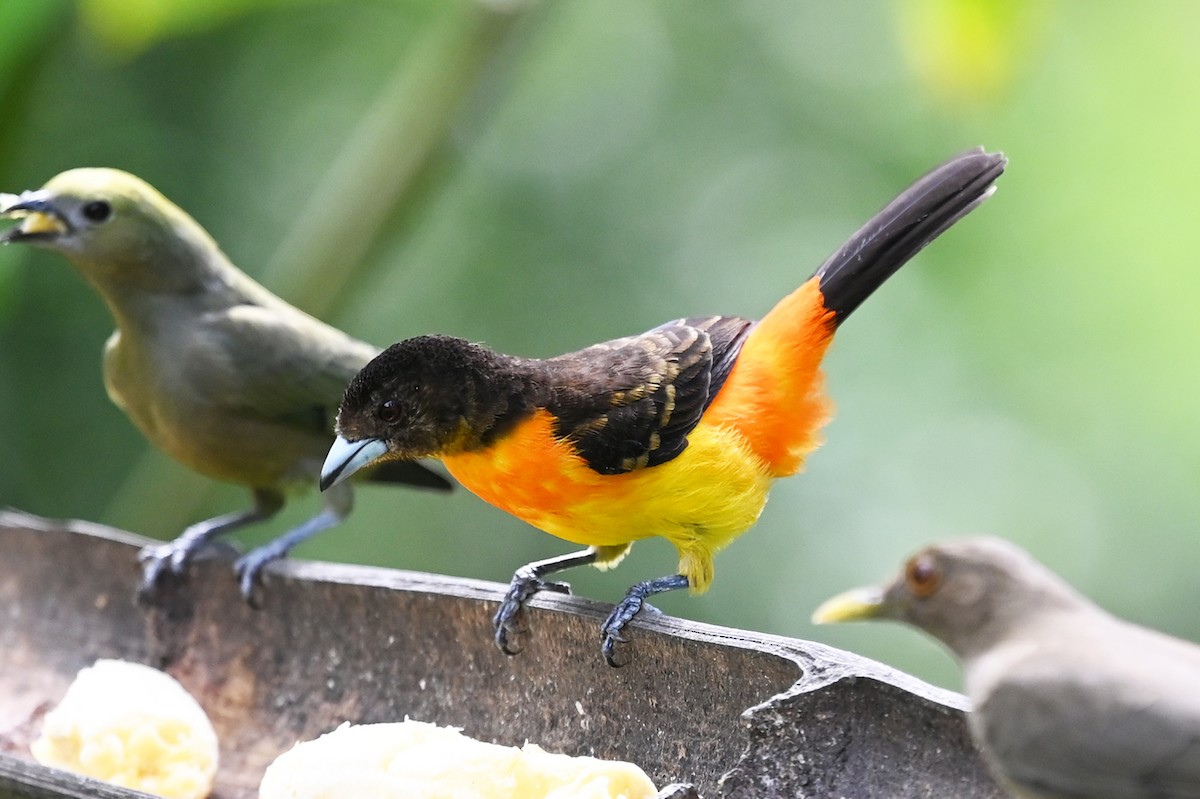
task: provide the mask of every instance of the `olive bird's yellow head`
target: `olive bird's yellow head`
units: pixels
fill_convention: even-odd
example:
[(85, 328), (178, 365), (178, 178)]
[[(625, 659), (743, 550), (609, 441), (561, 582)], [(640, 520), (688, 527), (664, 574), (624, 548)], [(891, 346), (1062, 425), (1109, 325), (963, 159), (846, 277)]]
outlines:
[(104, 168), (83, 168), (66, 171), (51, 179), (44, 187), (17, 195), (0, 194), (0, 218), (20, 219), (20, 223), (0, 234), (0, 242), (25, 244), (58, 252), (67, 258), (89, 279), (104, 284), (125, 281), (151, 286), (176, 282), (203, 268), (205, 258), (218, 251), (210, 236), (189, 216), (143, 180), (119, 170)]

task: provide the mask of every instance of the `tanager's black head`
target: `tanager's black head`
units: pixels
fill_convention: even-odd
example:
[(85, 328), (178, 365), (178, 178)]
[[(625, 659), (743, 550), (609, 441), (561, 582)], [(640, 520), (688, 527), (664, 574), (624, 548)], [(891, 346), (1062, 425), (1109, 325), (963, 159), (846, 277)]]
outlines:
[(458, 338), (430, 334), (396, 343), (370, 361), (348, 385), (338, 413), (336, 428), (338, 436), (325, 463), (321, 483), (324, 489), (379, 460), (404, 460), (452, 454), (486, 445), (504, 423), (526, 407), (524, 386), (517, 360)]

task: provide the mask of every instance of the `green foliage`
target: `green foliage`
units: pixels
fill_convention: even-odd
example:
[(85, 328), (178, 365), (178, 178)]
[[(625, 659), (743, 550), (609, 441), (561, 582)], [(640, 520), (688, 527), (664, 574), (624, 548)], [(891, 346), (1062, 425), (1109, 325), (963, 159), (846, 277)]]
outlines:
[[(815, 603), (843, 588), (880, 579), (923, 542), (967, 533), (1011, 536), (1112, 610), (1196, 640), (1200, 621), (1186, 600), (1194, 591), (1200, 441), (1199, 272), (1194, 266), (1200, 66), (1193, 39), (1200, 6), (1162, 1), (1132, 7), (983, 0), (705, 3), (565, 0), (506, 11), (473, 3), (121, 0), (0, 2), (0, 192), (36, 187), (66, 167), (109, 164), (140, 174), (194, 215), (243, 268), (303, 307), (380, 346), (416, 333), (451, 332), (525, 355), (550, 355), (694, 313), (762, 314), (910, 179), (951, 153), (979, 143), (1008, 152), (1012, 164), (995, 197), (903, 270), (844, 326), (826, 364), (838, 415), (803, 476), (778, 484), (760, 524), (718, 557), (712, 592), (663, 599), (670, 613), (845, 645), (954, 686), (951, 663), (912, 631), (882, 627), (816, 630), (806, 622)], [(242, 490), (212, 485), (148, 449), (101, 388), (98, 352), (112, 325), (102, 305), (58, 257), (7, 247), (0, 265), (0, 503), (52, 516), (80, 516), (167, 538), (191, 521), (246, 503)], [(347, 525), (307, 545), (299, 554), (505, 580), (520, 563), (571, 548), (474, 500), (366, 489)], [(571, 575), (580, 593), (615, 600), (629, 583), (674, 569), (669, 547), (646, 541), (615, 572)], [(244, 541), (259, 541), (313, 512), (310, 500)]]
[(78, 0), (79, 14), (90, 35), (101, 45), (120, 55), (132, 57), (166, 38), (206, 33), (222, 24), (260, 10), (279, 9), (286, 13), (289, 7), (320, 0)]

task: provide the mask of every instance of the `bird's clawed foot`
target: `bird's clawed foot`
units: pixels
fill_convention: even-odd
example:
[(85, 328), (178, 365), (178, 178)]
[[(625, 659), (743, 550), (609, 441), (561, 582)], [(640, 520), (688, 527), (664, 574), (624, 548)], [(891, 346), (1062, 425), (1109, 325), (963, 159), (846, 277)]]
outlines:
[(145, 598), (153, 595), (167, 574), (177, 577), (181, 576), (190, 554), (189, 547), (178, 545), (178, 540), (166, 543), (146, 546), (139, 551), (138, 558), (143, 568), (143, 575), (138, 591), (139, 597)]
[(629, 589), (622, 601), (615, 606), (602, 626), (602, 655), (610, 667), (619, 668), (626, 664), (616, 661), (615, 654), (617, 643), (627, 643), (628, 639), (622, 636), (625, 626), (644, 609), (658, 613), (657, 609), (645, 602), (646, 598), (660, 593), (687, 588), (690, 584), (684, 575), (671, 575), (635, 584)]
[(622, 636), (624, 626), (641, 611), (643, 604), (643, 597), (633, 594), (625, 597), (620, 603), (615, 606), (602, 626), (601, 630), (602, 646), (602, 654), (608, 665), (614, 668), (621, 668), (626, 663), (619, 663), (615, 657), (615, 651), (618, 643), (627, 643), (628, 639)]
[(165, 543), (146, 546), (139, 551), (138, 558), (143, 567), (143, 577), (138, 589), (138, 596), (144, 599), (153, 595), (162, 585), (168, 574), (173, 578), (181, 578), (188, 563), (200, 554), (218, 546), (213, 541), (183, 535), (173, 540)]
[(520, 621), (525, 602), (539, 592), (550, 591), (566, 594), (571, 594), (570, 584), (564, 582), (543, 580), (538, 574), (537, 564), (529, 564), (518, 569), (500, 606), (493, 618), (494, 640), (498, 648), (505, 654), (511, 656), (518, 654), (522, 650), (512, 644), (510, 637), (525, 632)]
[(178, 580), (183, 576), (188, 564), (199, 558), (224, 557), (235, 557), (239, 550), (225, 542), (182, 535), (174, 540), (143, 547), (138, 553), (138, 560), (142, 567), (142, 582), (138, 586), (138, 598), (144, 600), (155, 594), (169, 576)]
[(237, 560), (234, 565), (241, 595), (251, 607), (260, 608), (255, 589), (262, 585), (261, 574), (267, 564), (285, 557), (295, 546), (316, 534), (340, 523), (350, 511), (352, 496), (348, 483), (327, 492), (326, 499), (330, 504), (315, 516), (287, 532), (252, 550)]
[(252, 550), (235, 561), (233, 568), (238, 581), (239, 591), (245, 601), (252, 607), (256, 609), (260, 608), (261, 604), (256, 594), (256, 588), (261, 585), (261, 572), (267, 564), (284, 556), (287, 550), (278, 551), (279, 547), (272, 547), (273, 542)]
[(139, 553), (139, 560), (143, 565), (143, 579), (138, 591), (139, 597), (146, 598), (153, 593), (167, 574), (177, 577), (182, 576), (186, 565), (201, 553), (224, 550), (235, 555), (240, 554), (237, 547), (218, 541), (219, 537), (245, 526), (268, 519), (281, 509), (284, 501), (282, 495), (275, 491), (260, 489), (253, 492), (254, 506), (250, 509), (212, 518), (189, 526), (175, 539), (169, 542), (145, 547)]

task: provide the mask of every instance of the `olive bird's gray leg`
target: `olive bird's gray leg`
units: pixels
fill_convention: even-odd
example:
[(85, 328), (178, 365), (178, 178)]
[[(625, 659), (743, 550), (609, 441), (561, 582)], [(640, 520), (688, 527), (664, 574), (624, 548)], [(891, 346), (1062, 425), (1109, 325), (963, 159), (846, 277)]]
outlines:
[(351, 483), (345, 481), (322, 492), (324, 507), (321, 512), (291, 530), (252, 550), (237, 560), (234, 565), (241, 593), (247, 601), (253, 603), (254, 586), (259, 582), (260, 572), (270, 562), (284, 557), (293, 547), (316, 534), (339, 524), (349, 515), (353, 506), (353, 489)]
[(212, 545), (213, 539), (246, 526), (267, 520), (277, 514), (284, 505), (284, 496), (276, 490), (256, 489), (252, 492), (254, 504), (250, 509), (219, 516), (191, 525), (180, 535), (170, 542), (144, 547), (139, 553), (139, 559), (143, 564), (144, 571), (140, 592), (147, 595), (156, 588), (165, 572), (180, 576), (189, 561), (199, 552)]

